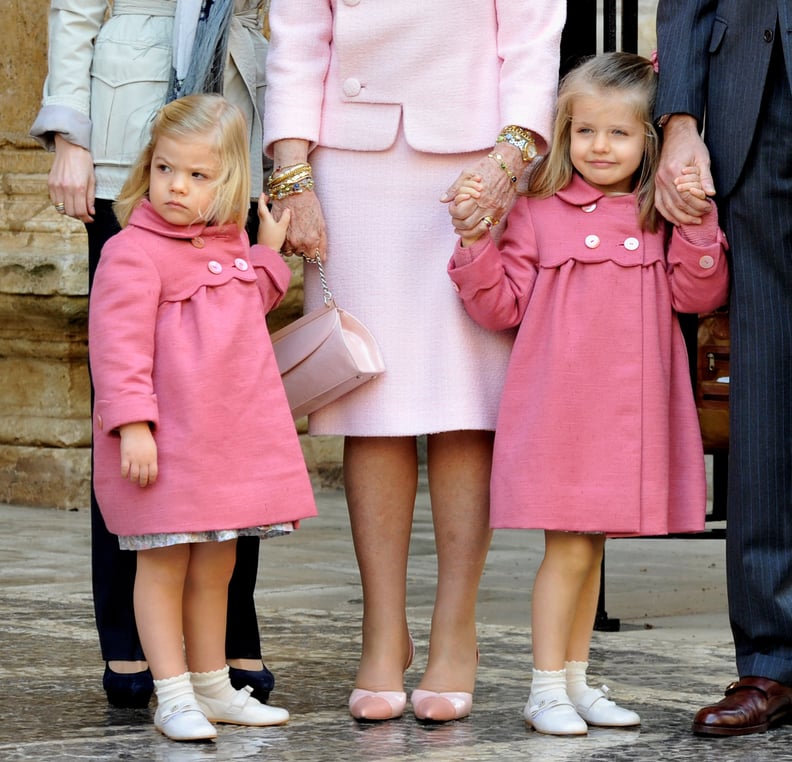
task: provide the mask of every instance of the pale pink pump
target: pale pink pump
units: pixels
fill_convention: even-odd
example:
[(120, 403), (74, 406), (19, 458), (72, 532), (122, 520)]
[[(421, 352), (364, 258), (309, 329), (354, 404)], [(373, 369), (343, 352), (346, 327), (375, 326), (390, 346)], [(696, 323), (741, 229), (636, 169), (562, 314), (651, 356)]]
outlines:
[[(349, 711), (353, 718), (360, 721), (384, 721), (401, 717), (406, 706), (406, 693), (402, 691), (371, 691), (359, 688), (355, 688), (349, 696)], [(404, 672), (411, 666), (415, 651), (413, 639), (409, 636), (409, 653)]]
[[(439, 692), (416, 689), (412, 692), (411, 701), (416, 719), (423, 722), (443, 723), (461, 719), (468, 716), (472, 709), (472, 693), (464, 692)], [(479, 652), (477, 648), (476, 653), (476, 662), (479, 663)]]

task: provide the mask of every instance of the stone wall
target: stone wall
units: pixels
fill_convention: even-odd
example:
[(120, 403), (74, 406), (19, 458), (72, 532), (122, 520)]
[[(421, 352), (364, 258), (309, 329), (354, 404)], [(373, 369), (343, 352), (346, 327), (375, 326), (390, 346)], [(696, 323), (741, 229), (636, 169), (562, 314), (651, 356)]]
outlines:
[(85, 361), (86, 353), (87, 277), (84, 259), (84, 230), (78, 222), (60, 217), (50, 206), (45, 185), (51, 158), (26, 135), (37, 110), (46, 66), (47, 0), (5, 0), (0, 11), (0, 23), (5, 32), (2, 60), (4, 90), (0, 104), (0, 501), (70, 508), (87, 504), (90, 452), (89, 389)]

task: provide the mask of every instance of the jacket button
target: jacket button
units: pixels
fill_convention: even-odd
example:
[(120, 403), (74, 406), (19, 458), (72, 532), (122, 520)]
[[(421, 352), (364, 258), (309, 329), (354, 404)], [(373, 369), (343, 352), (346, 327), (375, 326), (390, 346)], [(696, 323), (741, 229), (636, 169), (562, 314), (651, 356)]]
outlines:
[(764, 41), (768, 43), (772, 42), (774, 38), (774, 34), (773, 30), (768, 28), (763, 31), (763, 37)]
[(585, 238), (585, 246), (590, 249), (596, 249), (600, 244), (600, 238), (595, 235), (590, 235)]
[(361, 92), (362, 86), (358, 79), (353, 78), (348, 78), (343, 83), (343, 92), (346, 97), (355, 97)]
[(200, 249), (204, 247), (205, 245), (204, 240), (200, 237), (196, 237), (192, 239), (191, 240), (191, 244), (196, 248)]
[(700, 258), (699, 263), (701, 267), (705, 269), (709, 269), (713, 267), (715, 263), (714, 258), (709, 255), (705, 255)]
[(97, 425), (99, 430), (103, 430), (103, 419), (101, 415), (97, 415)]
[(214, 260), (208, 262), (207, 266), (210, 272), (214, 274), (220, 274), (223, 269), (222, 265), (218, 262)]
[(235, 267), (239, 270), (243, 272), (248, 270), (249, 266), (247, 261), (241, 258), (236, 258), (234, 262)]
[(344, 5), (352, 7), (357, 6), (360, 2), (360, 0), (344, 0)]
[(630, 251), (634, 251), (638, 249), (640, 245), (638, 239), (633, 237), (628, 237), (630, 238), (625, 239), (624, 244), (625, 248)]
[(597, 206), (597, 204), (596, 203), (592, 203), (581, 207), (581, 210), (586, 213), (590, 213), (596, 210)]

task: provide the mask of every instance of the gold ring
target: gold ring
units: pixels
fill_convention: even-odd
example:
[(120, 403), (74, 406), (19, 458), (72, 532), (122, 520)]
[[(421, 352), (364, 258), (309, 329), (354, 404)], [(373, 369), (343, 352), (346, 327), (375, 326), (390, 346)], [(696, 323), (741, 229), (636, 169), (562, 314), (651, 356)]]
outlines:
[(489, 215), (482, 217), (481, 222), (485, 223), (488, 229), (490, 229), (494, 226), (498, 225), (499, 221), (500, 220), (496, 219)]
[(56, 211), (60, 214), (65, 214), (65, 206), (64, 202), (59, 202), (54, 204), (54, 207)]

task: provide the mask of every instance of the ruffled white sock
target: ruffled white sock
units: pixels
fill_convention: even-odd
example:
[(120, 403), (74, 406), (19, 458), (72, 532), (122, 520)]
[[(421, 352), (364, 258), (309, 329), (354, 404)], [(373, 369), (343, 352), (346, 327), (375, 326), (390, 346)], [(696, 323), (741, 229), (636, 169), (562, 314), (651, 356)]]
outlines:
[(578, 703), (587, 693), (589, 689), (586, 672), (589, 665), (587, 661), (569, 661), (565, 662), (567, 694), (573, 702)]
[(530, 696), (533, 703), (540, 698), (541, 694), (548, 692), (561, 691), (566, 691), (566, 670), (548, 671), (534, 669), (532, 672), (532, 679)]
[(237, 692), (231, 684), (229, 677), (229, 669), (227, 665), (224, 668), (208, 672), (190, 673), (196, 695), (222, 701), (230, 704), (236, 696)]
[(164, 706), (168, 704), (175, 706), (179, 706), (188, 703), (195, 703), (195, 699), (194, 692), (189, 673), (186, 672), (177, 676), (160, 680), (154, 680), (154, 687), (159, 705)]

